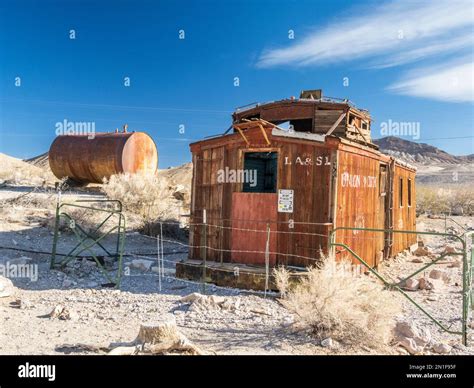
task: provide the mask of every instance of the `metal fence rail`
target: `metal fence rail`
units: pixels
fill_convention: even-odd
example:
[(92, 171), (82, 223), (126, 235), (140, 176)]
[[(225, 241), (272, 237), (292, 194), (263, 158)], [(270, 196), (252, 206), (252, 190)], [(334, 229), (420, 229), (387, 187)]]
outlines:
[[(468, 235), (472, 236), (474, 245), (474, 236), (471, 231), (468, 234), (461, 236), (446, 233), (430, 232), (424, 232), (384, 229), (345, 227), (337, 227), (331, 231), (329, 242), (329, 247), (334, 247), (338, 246), (345, 249), (358, 261), (379, 279), (382, 281), (387, 288), (397, 290), (439, 327), (444, 331), (451, 334), (461, 335), (463, 344), (468, 346), (468, 338), (467, 334), (468, 330), (468, 320), (470, 305), (470, 300), (472, 297), (472, 265), (474, 261), (474, 251), (471, 244), (471, 259), (468, 263), (467, 256), (467, 239)], [(337, 230), (346, 230), (385, 233), (394, 233), (424, 235), (441, 236), (448, 237), (458, 241), (462, 246), (462, 252), (449, 252), (443, 254), (407, 277), (396, 283), (389, 282), (374, 269), (367, 264), (363, 259), (346, 244), (342, 243), (337, 243), (335, 240)], [(462, 315), (462, 324), (461, 331), (453, 331), (446, 327), (429, 313), (415, 301), (404, 291), (400, 287), (404, 282), (426, 269), (434, 265), (443, 258), (450, 255), (454, 256), (458, 255), (463, 257), (463, 268)]]

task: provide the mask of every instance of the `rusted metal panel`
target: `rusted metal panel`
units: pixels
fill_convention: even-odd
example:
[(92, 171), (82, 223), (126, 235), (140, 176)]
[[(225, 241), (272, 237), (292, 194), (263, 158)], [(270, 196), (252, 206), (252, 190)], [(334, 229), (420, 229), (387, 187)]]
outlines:
[(142, 132), (130, 132), (128, 133), (97, 133), (92, 136), (86, 135), (63, 135), (56, 137), (49, 150), (49, 161), (52, 172), (59, 179), (67, 177), (78, 182), (87, 183), (102, 183), (103, 178), (108, 178), (112, 175), (122, 173), (143, 173), (152, 174), (157, 170), (158, 156), (156, 146), (151, 137)]
[[(232, 233), (231, 258), (232, 262), (261, 265), (265, 265), (265, 257), (267, 234), (267, 223), (271, 231), (277, 231), (277, 194), (271, 193), (236, 193), (232, 194), (232, 224), (233, 228)], [(269, 240), (269, 259), (270, 265), (274, 265), (276, 261), (277, 238), (275, 233), (270, 233)], [(253, 251), (261, 253), (245, 252), (241, 251)]]

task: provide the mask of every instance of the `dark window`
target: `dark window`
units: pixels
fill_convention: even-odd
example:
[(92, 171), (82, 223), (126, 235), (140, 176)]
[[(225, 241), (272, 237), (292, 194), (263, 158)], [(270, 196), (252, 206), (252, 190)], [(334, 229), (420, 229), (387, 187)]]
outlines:
[(244, 158), (244, 177), (243, 192), (275, 193), (277, 188), (277, 164), (278, 156), (276, 152), (246, 152)]
[(399, 206), (402, 207), (403, 207), (403, 178), (400, 178), (399, 181)]
[(297, 119), (293, 120), (290, 120), (290, 124), (292, 129), (296, 132), (313, 132), (313, 120), (311, 119)]
[(410, 207), (412, 204), (412, 180), (410, 179), (408, 179), (408, 206)]

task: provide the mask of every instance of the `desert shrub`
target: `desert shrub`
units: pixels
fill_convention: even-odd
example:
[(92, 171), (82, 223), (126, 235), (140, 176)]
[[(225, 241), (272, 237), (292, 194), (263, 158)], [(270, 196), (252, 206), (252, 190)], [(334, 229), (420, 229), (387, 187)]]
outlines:
[(126, 211), (137, 214), (145, 222), (150, 220), (153, 216), (153, 211), (160, 195), (161, 189), (158, 178), (154, 175), (130, 174), (120, 174), (111, 176), (109, 180), (105, 179), (101, 190), (111, 199), (120, 200)]
[(275, 270), (277, 285), (283, 286), (282, 294), (285, 295), (281, 302), (290, 311), (296, 315), (296, 323), (304, 329), (308, 330), (319, 339), (330, 337), (352, 347), (361, 344), (374, 348), (380, 347), (389, 341), (394, 324), (394, 318), (401, 310), (399, 298), (393, 292), (382, 289), (382, 285), (371, 278), (352, 270), (353, 266), (347, 262), (336, 263), (333, 258), (326, 258), (321, 268), (309, 268), (307, 276), (302, 278), (300, 282), (288, 289), (288, 275), (283, 268)]
[(459, 213), (461, 208), (463, 213), (469, 215), (474, 212), (474, 187), (462, 185), (450, 186), (446, 186), (442, 188), (426, 185), (417, 185), (416, 196), (417, 211), (418, 213), (441, 214), (445, 213), (450, 214), (455, 213)]

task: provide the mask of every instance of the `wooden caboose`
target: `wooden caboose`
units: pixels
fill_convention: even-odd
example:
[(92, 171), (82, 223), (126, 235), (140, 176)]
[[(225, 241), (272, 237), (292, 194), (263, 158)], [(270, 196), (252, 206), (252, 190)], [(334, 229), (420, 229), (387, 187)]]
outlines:
[[(204, 260), (206, 280), (217, 284), (261, 289), (263, 267), (281, 265), (297, 269), (314, 265), (328, 249), (330, 231), (337, 227), (415, 230), (415, 169), (381, 152), (371, 140), (369, 111), (359, 109), (346, 100), (323, 98), (320, 91), (304, 91), (300, 97), (249, 106), (237, 110), (232, 114), (233, 122), (227, 133), (190, 144), (193, 166), (190, 230), (190, 248), (188, 260), (177, 264), (177, 276), (196, 280), (203, 276)], [(376, 267), (381, 260), (392, 256), (416, 243), (416, 234), (385, 233), (356, 230), (338, 230), (334, 240), (346, 244), (370, 265)], [(336, 250), (337, 257), (350, 257), (345, 250)]]

